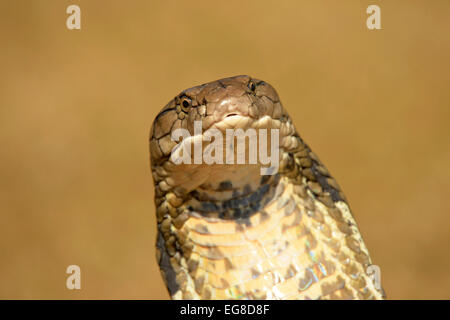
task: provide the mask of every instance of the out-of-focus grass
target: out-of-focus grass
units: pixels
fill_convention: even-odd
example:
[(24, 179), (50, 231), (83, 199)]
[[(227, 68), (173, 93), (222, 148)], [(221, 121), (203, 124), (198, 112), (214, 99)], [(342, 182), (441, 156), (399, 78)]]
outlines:
[[(0, 3), (0, 34), (2, 42), (0, 53), (0, 258), (0, 298), (149, 298), (164, 299), (168, 297), (154, 259), (155, 219), (147, 142), (150, 125), (159, 109), (182, 89), (227, 76), (247, 74), (266, 80), (275, 86), (301, 134), (336, 177), (346, 193), (374, 262), (381, 267), (383, 284), (389, 298), (450, 298), (449, 222), (450, 152), (449, 147), (450, 61), (450, 3), (446, 0), (381, 2), (383, 31), (368, 31), (365, 26), (365, 8), (374, 2), (296, 1), (287, 2), (259, 1), (159, 1), (76, 1), (82, 11), (82, 31), (68, 31), (65, 26), (67, 1), (29, 1), (19, 0)], [(72, 263), (80, 265), (82, 272), (82, 291), (70, 291), (65, 288), (65, 268)]]

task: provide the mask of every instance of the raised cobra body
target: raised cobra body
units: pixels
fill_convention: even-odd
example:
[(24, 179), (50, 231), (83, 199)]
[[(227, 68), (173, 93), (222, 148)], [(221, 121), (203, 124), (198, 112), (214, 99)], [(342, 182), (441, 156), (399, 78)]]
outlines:
[[(268, 83), (246, 76), (239, 76), (219, 80), (185, 90), (168, 103), (156, 117), (150, 135), (151, 167), (154, 181), (157, 222), (157, 259), (164, 279), (172, 299), (383, 299), (382, 289), (378, 289), (366, 271), (371, 264), (370, 257), (345, 198), (338, 185), (318, 158), (299, 136), (289, 116), (282, 106), (276, 91)], [(262, 163), (206, 163), (193, 154), (188, 154), (192, 164), (184, 162), (178, 164), (171, 154), (182, 139), (174, 139), (173, 133), (179, 128), (187, 130), (195, 141), (201, 141), (202, 151), (215, 140), (204, 136), (207, 129), (218, 129), (225, 137), (226, 129), (278, 129), (278, 140), (269, 140), (279, 142), (279, 169), (268, 175), (261, 175)], [(203, 132), (194, 131), (195, 121), (202, 124)], [(223, 146), (224, 157), (228, 146)]]

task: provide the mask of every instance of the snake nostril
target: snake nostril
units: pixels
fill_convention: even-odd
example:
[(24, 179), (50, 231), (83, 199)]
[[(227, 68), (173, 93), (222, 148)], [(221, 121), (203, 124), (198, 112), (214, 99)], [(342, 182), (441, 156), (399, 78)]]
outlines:
[(229, 114), (225, 117), (229, 117), (236, 116), (239, 114), (235, 113), (230, 113), (232, 114)]

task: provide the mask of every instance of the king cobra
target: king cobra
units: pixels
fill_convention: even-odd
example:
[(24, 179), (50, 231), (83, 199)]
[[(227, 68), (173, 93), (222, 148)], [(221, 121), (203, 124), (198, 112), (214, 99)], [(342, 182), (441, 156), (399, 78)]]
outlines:
[[(211, 82), (182, 91), (161, 110), (154, 120), (150, 135), (150, 153), (152, 174), (154, 182), (157, 225), (157, 261), (166, 286), (172, 299), (384, 299), (383, 289), (375, 283), (368, 269), (373, 264), (346, 200), (339, 186), (319, 159), (299, 135), (273, 87), (266, 82), (247, 76), (236, 76)], [(271, 174), (261, 175), (262, 163), (231, 164), (224, 162), (207, 163), (195, 161), (178, 163), (170, 156), (182, 139), (174, 139), (173, 132), (179, 128), (187, 130), (194, 140), (200, 141), (204, 150), (214, 140), (204, 136), (207, 129), (217, 129), (225, 136), (227, 129), (278, 130), (279, 169)], [(203, 132), (194, 132), (194, 122), (202, 123)]]

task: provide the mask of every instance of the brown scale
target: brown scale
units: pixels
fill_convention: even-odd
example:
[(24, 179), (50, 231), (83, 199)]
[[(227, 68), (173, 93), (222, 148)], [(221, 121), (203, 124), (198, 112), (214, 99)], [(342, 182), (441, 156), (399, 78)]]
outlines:
[[(371, 261), (340, 187), (317, 157), (298, 135), (275, 90), (265, 82), (244, 75), (216, 81), (185, 90), (168, 103), (156, 117), (150, 135), (150, 148), (152, 175), (155, 183), (155, 200), (157, 223), (157, 259), (164, 279), (172, 299), (380, 299), (384, 297), (374, 286), (366, 271)], [(276, 128), (280, 130), (280, 162), (278, 173), (272, 176), (261, 176), (259, 170), (262, 165), (174, 164), (169, 156), (177, 143), (170, 138), (173, 130), (183, 128), (193, 135), (193, 123), (200, 119), (204, 129), (216, 128), (225, 133), (225, 128), (264, 129)]]

